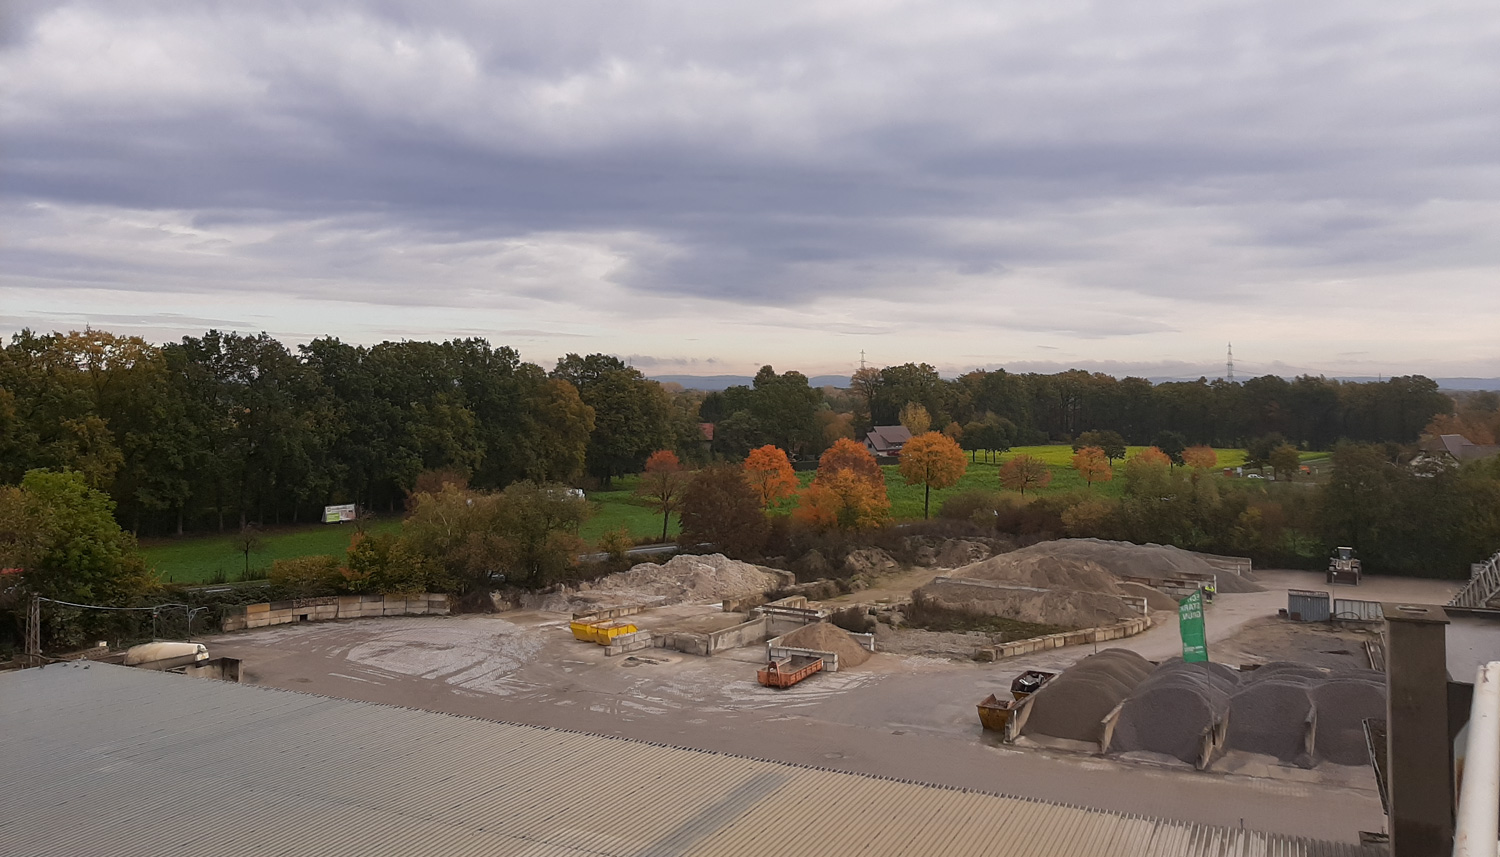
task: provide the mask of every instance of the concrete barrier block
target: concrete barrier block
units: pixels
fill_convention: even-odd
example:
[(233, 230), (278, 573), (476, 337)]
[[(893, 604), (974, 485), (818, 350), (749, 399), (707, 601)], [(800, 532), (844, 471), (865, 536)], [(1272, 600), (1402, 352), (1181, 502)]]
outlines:
[(265, 613), (270, 610), (270, 603), (248, 604), (245, 609), (247, 614)]
[(270, 602), (270, 611), (286, 610), (290, 609), (294, 606), (294, 602), (289, 600), (281, 600), (283, 601)]
[(426, 601), (412, 601), (408, 600), (405, 613), (409, 615), (425, 615), (429, 613), (429, 608)]

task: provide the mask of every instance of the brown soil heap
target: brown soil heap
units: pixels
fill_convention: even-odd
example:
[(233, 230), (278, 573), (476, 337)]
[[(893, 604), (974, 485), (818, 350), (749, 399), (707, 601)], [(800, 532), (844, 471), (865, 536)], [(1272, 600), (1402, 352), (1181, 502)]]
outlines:
[(1102, 735), (1102, 721), (1151, 671), (1152, 665), (1138, 654), (1124, 649), (1109, 649), (1085, 658), (1043, 686), (1032, 699), (1032, 708), (1022, 733), (1079, 741), (1098, 742)]
[(856, 642), (846, 631), (826, 622), (817, 622), (803, 627), (781, 638), (781, 642), (788, 647), (809, 649), (819, 651), (832, 652), (838, 656), (838, 665), (841, 670), (861, 665), (869, 659), (871, 653)]

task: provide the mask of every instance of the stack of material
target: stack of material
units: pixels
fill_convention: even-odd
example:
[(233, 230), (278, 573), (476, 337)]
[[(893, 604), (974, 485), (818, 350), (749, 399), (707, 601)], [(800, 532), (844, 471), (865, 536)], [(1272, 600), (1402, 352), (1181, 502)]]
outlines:
[(1110, 748), (1111, 752), (1145, 752), (1164, 755), (1192, 764), (1198, 762), (1202, 752), (1204, 736), (1222, 721), (1238, 682), (1235, 672), (1220, 664), (1204, 663), (1185, 663), (1179, 658), (1162, 664), (1140, 683), (1125, 701), (1115, 727)]
[(952, 576), (1008, 581), (1041, 587), (1099, 592), (1118, 593), (1116, 577), (1133, 577), (1160, 580), (1179, 577), (1186, 573), (1217, 575), (1218, 591), (1226, 593), (1263, 591), (1249, 576), (1227, 571), (1222, 559), (1169, 546), (1088, 539), (1065, 539), (1037, 544), (956, 570)]
[(790, 647), (835, 653), (838, 657), (838, 665), (840, 670), (858, 666), (866, 662), (869, 658), (871, 653), (860, 645), (844, 630), (826, 622), (818, 622), (807, 625), (780, 638), (781, 644)]
[(1312, 681), (1297, 674), (1282, 676), (1271, 674), (1262, 677), (1252, 673), (1230, 700), (1229, 721), (1225, 745), (1227, 749), (1273, 756), (1280, 762), (1305, 767), (1312, 767), (1316, 761), (1308, 752), (1306, 734), (1313, 721), (1313, 704), (1306, 687)]
[(1097, 743), (1101, 739), (1103, 719), (1152, 672), (1152, 664), (1134, 652), (1122, 649), (1109, 649), (1085, 658), (1044, 685), (1031, 699), (1031, 710), (1021, 734)]
[(607, 576), (584, 586), (578, 593), (564, 593), (550, 598), (539, 608), (561, 612), (580, 612), (604, 606), (661, 605), (684, 603), (704, 603), (774, 591), (793, 582), (790, 574), (727, 558), (719, 554), (701, 556), (679, 555), (662, 564), (642, 563), (625, 572)]
[(1310, 687), (1310, 695), (1317, 714), (1315, 749), (1318, 759), (1344, 765), (1363, 765), (1369, 762), (1368, 747), (1362, 721), (1367, 718), (1384, 718), (1386, 714), (1386, 690), (1383, 681), (1356, 675), (1334, 676), (1330, 681)]

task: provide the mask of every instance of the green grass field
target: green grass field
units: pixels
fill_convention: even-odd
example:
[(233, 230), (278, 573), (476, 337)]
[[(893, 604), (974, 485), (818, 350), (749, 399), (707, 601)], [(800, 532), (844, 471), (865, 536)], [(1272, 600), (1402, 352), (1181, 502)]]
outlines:
[[(163, 582), (190, 583), (210, 582), (221, 574), (231, 580), (240, 578), (245, 568), (245, 555), (234, 545), (232, 536), (212, 535), (165, 540), (153, 540), (142, 545), (142, 552), (149, 566), (162, 576)], [(352, 524), (312, 524), (301, 527), (275, 529), (261, 533), (259, 549), (248, 554), (250, 569), (265, 569), (278, 559), (323, 555), (343, 555), (355, 530)], [(401, 526), (399, 518), (377, 518), (367, 524), (367, 530), (373, 532), (397, 532)]]
[[(1087, 490), (1106, 496), (1119, 496), (1123, 491), (1123, 461), (1116, 461), (1114, 468), (1115, 478), (1107, 482), (1096, 482), (1091, 488), (1071, 466), (1073, 451), (1067, 444), (1017, 447), (986, 462), (982, 452), (978, 461), (970, 463), (964, 475), (956, 486), (941, 491), (933, 490), (931, 500), (931, 513), (935, 516), (944, 498), (972, 489), (1004, 490), (999, 481), (999, 469), (1010, 459), (1023, 454), (1039, 459), (1049, 466), (1053, 476), (1051, 484), (1033, 493), (1041, 495)], [(883, 466), (893, 518), (899, 519), (921, 519), (923, 512), (923, 486), (907, 486), (895, 465)], [(1219, 468), (1241, 466), (1245, 459), (1245, 451), (1237, 449), (1217, 449)], [(1146, 447), (1133, 446), (1126, 448), (1128, 458)]]
[[(230, 536), (212, 535), (153, 541), (141, 546), (148, 563), (168, 582), (206, 583), (221, 575), (235, 580), (243, 573), (244, 559)], [(1072, 449), (1064, 445), (1017, 447), (989, 461), (972, 461), (959, 483), (952, 488), (932, 492), (931, 508), (934, 516), (945, 498), (970, 489), (1001, 490), (997, 472), (1013, 456), (1025, 454), (1041, 459), (1051, 467), (1053, 482), (1036, 493), (1041, 495), (1087, 489), (1105, 496), (1118, 496), (1123, 492), (1122, 461), (1115, 464), (1116, 479), (1089, 487), (1071, 466)], [(592, 547), (606, 531), (624, 526), (635, 540), (655, 540), (661, 533), (661, 516), (634, 493), (637, 477), (618, 478), (610, 491), (589, 492), (592, 514), (578, 534)], [(312, 525), (263, 532), (259, 549), (249, 555), (251, 569), (265, 569), (278, 559), (320, 555), (342, 555), (354, 531), (352, 525)], [(897, 466), (883, 466), (894, 519), (921, 519), (923, 512), (923, 488), (905, 485)], [(1245, 450), (1218, 449), (1220, 469), (1244, 464)], [(367, 526), (371, 532), (399, 532), (400, 520), (394, 517), (376, 519)], [(1327, 453), (1303, 453), (1304, 462), (1318, 463), (1327, 458)], [(669, 539), (680, 533), (679, 521), (674, 514), (668, 532)], [(803, 486), (812, 480), (812, 470), (797, 473)], [(776, 512), (789, 513), (796, 503), (787, 500)], [(1129, 447), (1127, 455), (1133, 455), (1144, 447)]]

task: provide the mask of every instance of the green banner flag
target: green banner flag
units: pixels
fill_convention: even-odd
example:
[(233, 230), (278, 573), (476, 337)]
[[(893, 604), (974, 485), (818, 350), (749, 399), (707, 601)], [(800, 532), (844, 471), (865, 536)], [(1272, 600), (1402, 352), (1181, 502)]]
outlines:
[(1206, 645), (1206, 636), (1203, 612), (1203, 594), (1200, 590), (1179, 602), (1179, 624), (1183, 650), (1183, 661), (1188, 662), (1205, 662), (1209, 660)]

